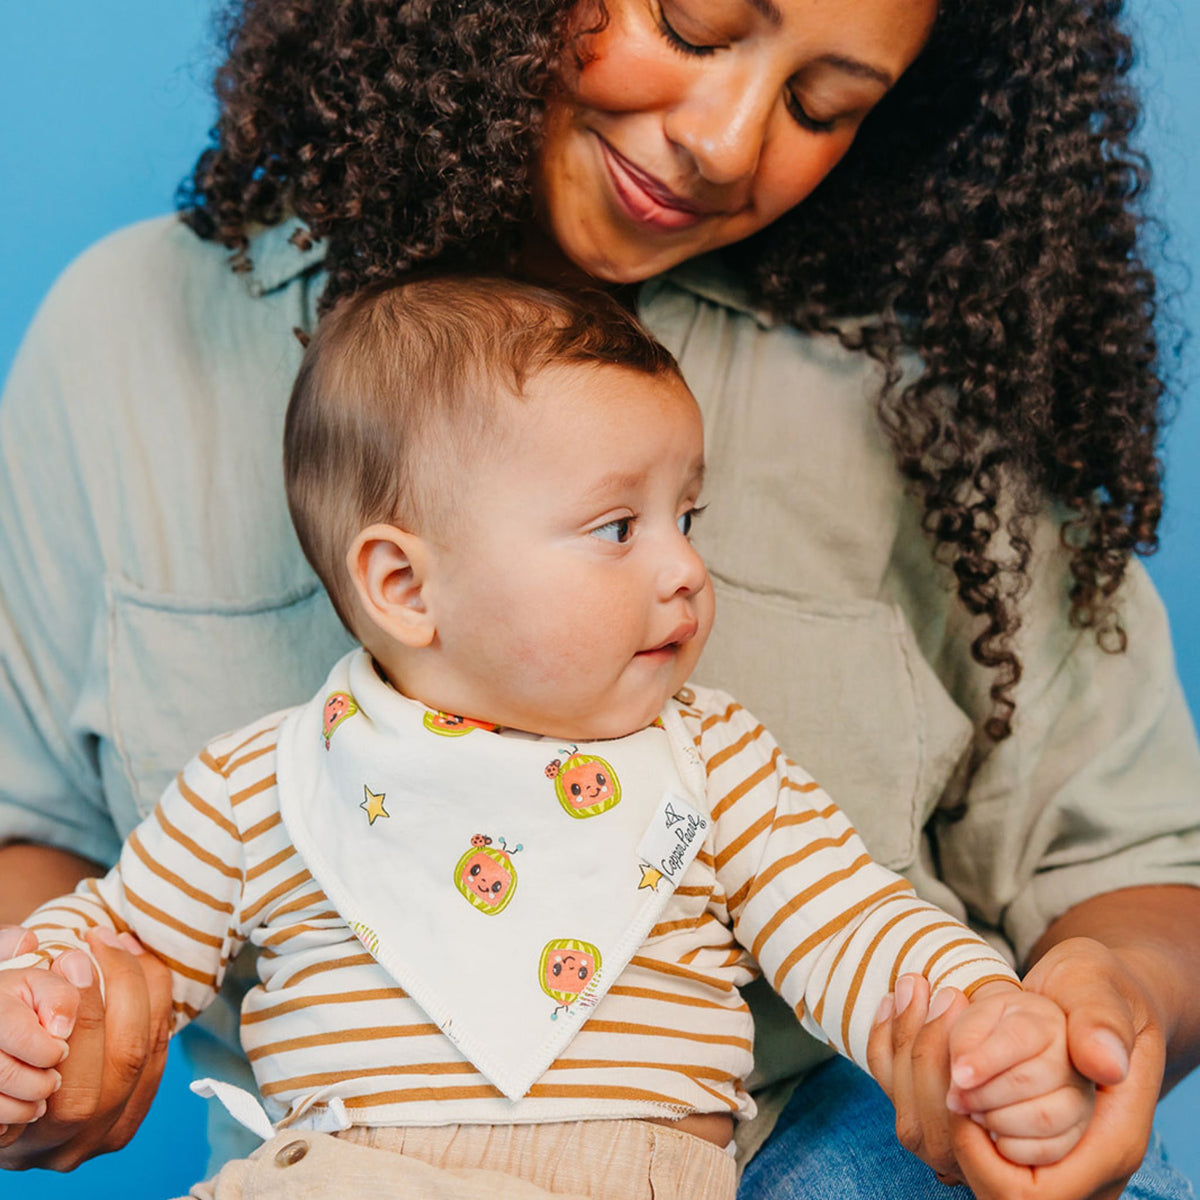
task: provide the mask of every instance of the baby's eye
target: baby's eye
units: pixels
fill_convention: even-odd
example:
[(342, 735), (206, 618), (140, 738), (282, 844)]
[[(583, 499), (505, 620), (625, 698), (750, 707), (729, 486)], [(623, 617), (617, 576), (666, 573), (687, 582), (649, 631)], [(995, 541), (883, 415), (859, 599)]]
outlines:
[(620, 518), (609, 522), (591, 531), (593, 535), (605, 540), (615, 543), (622, 544), (628, 541), (632, 531), (633, 518)]
[(704, 506), (693, 507), (693, 508), (682, 514), (677, 519), (677, 525), (681, 533), (685, 536), (689, 536), (695, 521), (704, 511)]

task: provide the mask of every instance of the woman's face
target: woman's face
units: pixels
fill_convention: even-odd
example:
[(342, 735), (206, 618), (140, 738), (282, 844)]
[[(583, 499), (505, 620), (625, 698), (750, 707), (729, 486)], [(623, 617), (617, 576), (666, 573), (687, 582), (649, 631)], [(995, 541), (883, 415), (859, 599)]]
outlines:
[(542, 227), (570, 263), (595, 278), (616, 283), (640, 281), (700, 253), (741, 240), (760, 230), (805, 198), (847, 151), (864, 117), (919, 53), (933, 25), (937, 0), (604, 0), (608, 18), (599, 32), (587, 34), (601, 19), (591, 0), (581, 0), (573, 18), (579, 63), (568, 65), (560, 93), (549, 102), (536, 196)]

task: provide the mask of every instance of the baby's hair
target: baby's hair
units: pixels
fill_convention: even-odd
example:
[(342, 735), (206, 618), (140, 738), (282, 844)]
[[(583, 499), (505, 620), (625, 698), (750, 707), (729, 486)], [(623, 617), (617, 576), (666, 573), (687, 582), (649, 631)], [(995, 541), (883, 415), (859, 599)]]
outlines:
[(497, 405), (522, 396), (529, 377), (555, 364), (613, 365), (653, 376), (680, 373), (675, 360), (616, 300), (599, 290), (553, 290), (499, 277), (441, 274), (371, 286), (341, 301), (321, 320), (307, 347), (287, 408), (284, 437), (284, 473), (290, 513), (302, 547), (344, 623), (356, 634), (345, 554), (358, 531), (377, 522), (397, 524), (420, 533), (452, 508), (456, 461), (471, 450), (498, 441)]

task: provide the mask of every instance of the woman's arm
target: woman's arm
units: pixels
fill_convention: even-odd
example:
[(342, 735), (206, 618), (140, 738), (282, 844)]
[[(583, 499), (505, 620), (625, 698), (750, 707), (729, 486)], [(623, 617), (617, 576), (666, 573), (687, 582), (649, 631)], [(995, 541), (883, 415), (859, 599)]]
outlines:
[(1026, 984), (1061, 1001), (1075, 1014), (1069, 1033), (1073, 1058), (1084, 1073), (1088, 1075), (1096, 1036), (1109, 1031), (1125, 1042), (1127, 1050), (1136, 1057), (1138, 1039), (1148, 1037), (1159, 1043), (1166, 1058), (1161, 1091), (1162, 1095), (1200, 1063), (1200, 915), (1200, 888), (1177, 886), (1149, 886), (1123, 889), (1082, 901), (1053, 922), (1035, 947)]
[(0, 926), (18, 924), (32, 911), (45, 901), (71, 891), (81, 879), (104, 873), (101, 865), (75, 854), (51, 846), (25, 842), (13, 842), (0, 846)]

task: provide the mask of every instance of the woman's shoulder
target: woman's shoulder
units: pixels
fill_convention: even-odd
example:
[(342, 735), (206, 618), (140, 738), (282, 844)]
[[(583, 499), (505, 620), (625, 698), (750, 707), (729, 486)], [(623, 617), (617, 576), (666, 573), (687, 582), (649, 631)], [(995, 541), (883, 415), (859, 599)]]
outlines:
[(169, 429), (178, 411), (190, 411), (198, 395), (210, 409), (244, 406), (247, 396), (285, 397), (301, 353), (291, 330), (310, 325), (319, 288), (311, 283), (320, 266), (320, 252), (301, 251), (291, 243), (288, 226), (262, 230), (250, 241), (248, 270), (235, 270), (230, 249), (200, 238), (176, 213), (133, 224), (98, 241), (69, 265), (46, 296), (22, 342), (5, 392), (11, 423), (22, 409), (35, 425), (43, 425), (56, 405), (64, 422), (90, 429), (106, 443), (117, 412), (133, 412), (141, 425), (157, 419)]
[(62, 272), (45, 299), (43, 310), (68, 312), (76, 316), (83, 310), (93, 311), (96, 317), (114, 313), (138, 297), (150, 298), (171, 294), (183, 280), (221, 270), (228, 274), (229, 252), (217, 244), (203, 241), (175, 214), (167, 214), (131, 224), (106, 235), (79, 254)]

